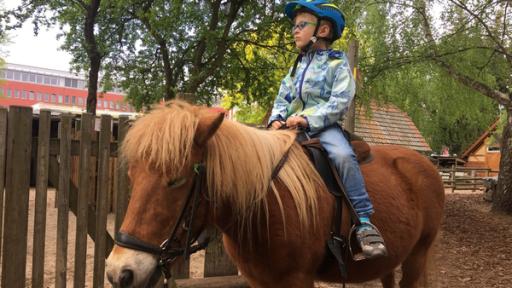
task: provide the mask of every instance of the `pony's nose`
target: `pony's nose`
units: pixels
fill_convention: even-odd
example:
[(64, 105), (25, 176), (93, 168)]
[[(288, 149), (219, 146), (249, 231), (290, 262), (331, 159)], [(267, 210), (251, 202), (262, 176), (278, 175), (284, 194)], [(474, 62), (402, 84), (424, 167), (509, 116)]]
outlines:
[(119, 287), (122, 288), (129, 287), (132, 285), (134, 278), (134, 274), (132, 270), (128, 269), (125, 269), (121, 271), (119, 278)]

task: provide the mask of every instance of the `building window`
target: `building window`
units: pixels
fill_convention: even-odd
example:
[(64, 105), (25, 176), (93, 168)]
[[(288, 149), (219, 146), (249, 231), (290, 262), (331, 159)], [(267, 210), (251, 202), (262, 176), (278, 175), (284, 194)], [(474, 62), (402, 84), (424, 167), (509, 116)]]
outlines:
[(46, 93), (44, 95), (44, 100), (45, 102), (49, 102), (49, 95), (50, 94)]
[(49, 85), (50, 83), (50, 77), (46, 76), (44, 76), (44, 84), (45, 84)]
[(27, 99), (27, 91), (23, 90), (21, 95), (21, 99)]
[(63, 96), (62, 95), (58, 95), (58, 103), (63, 103)]
[(29, 94), (29, 98), (30, 100), (34, 100), (35, 98), (34, 92), (32, 91), (30, 91)]
[(51, 80), (51, 85), (53, 85), (57, 86), (58, 84), (58, 79), (54, 77), (52, 77)]
[(71, 104), (74, 105), (76, 104), (76, 96), (72, 96), (71, 99)]
[(64, 98), (64, 103), (69, 104), (69, 96), (66, 95)]
[(114, 109), (114, 102), (112, 101), (110, 101), (110, 108), (113, 109)]
[(82, 97), (78, 97), (78, 105), (81, 106), (85, 103), (83, 103), (83, 98)]
[(115, 104), (116, 108), (114, 109), (119, 110), (120, 110), (120, 106), (119, 103), (117, 103)]
[(65, 86), (67, 87), (78, 88), (78, 81), (77, 79), (65, 78)]
[(0, 78), (5, 79), (6, 78), (6, 74), (5, 76), (6, 73), (5, 70), (0, 70)]
[(14, 71), (14, 80), (19, 81), (21, 80), (21, 73), (16, 71)]
[(19, 90), (16, 90), (15, 88), (14, 93), (14, 98), (19, 98), (20, 97)]
[(43, 82), (43, 76), (41, 75), (36, 75), (36, 81), (38, 84), (42, 84)]
[(29, 81), (29, 73), (23, 72), (22, 73), (22, 81), (27, 82)]
[(14, 72), (10, 70), (6, 70), (6, 78), (12, 80), (14, 76), (13, 73)]
[(29, 76), (29, 81), (35, 83), (36, 81), (36, 75), (32, 73), (30, 73)]
[(487, 148), (487, 152), (492, 153), (499, 153), (500, 151), (500, 147), (498, 146), (488, 146)]
[(36, 93), (37, 97), (37, 101), (42, 101), (42, 93), (41, 92), (38, 92)]
[(57, 95), (53, 94), (51, 96), (51, 102), (54, 103), (56, 102), (56, 96)]
[(6, 90), (6, 95), (9, 99), (12, 95), (11, 94), (11, 90), (12, 89), (8, 88)]

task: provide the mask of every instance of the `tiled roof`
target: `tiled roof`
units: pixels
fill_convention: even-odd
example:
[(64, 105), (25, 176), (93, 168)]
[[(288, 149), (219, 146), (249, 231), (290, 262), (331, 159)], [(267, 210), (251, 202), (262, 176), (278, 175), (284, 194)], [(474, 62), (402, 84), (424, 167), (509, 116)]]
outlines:
[(375, 104), (371, 104), (371, 112), (368, 117), (364, 108), (357, 107), (356, 112), (355, 133), (363, 138), (370, 144), (393, 144), (407, 147), (422, 152), (430, 152), (432, 150), (419, 131), (409, 116), (395, 106), (390, 104), (383, 106), (378, 106)]

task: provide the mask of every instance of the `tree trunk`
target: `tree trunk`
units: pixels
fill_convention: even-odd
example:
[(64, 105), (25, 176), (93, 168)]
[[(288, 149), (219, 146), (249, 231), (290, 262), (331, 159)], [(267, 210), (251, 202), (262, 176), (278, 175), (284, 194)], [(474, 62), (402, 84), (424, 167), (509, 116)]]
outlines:
[(94, 28), (101, 0), (93, 0), (86, 7), (86, 18), (84, 27), (85, 49), (87, 52), (90, 64), (87, 103), (87, 113), (96, 114), (97, 95), (98, 83), (98, 77), (102, 56), (99, 51), (94, 33)]
[(512, 106), (507, 106), (507, 120), (504, 127), (502, 137), (501, 149), (500, 172), (498, 178), (498, 184), (497, 191), (494, 192), (493, 199), (493, 210), (498, 211), (502, 211), (512, 215)]
[(101, 61), (101, 57), (97, 56), (98, 57), (93, 57), (89, 56), (90, 60), (90, 67), (89, 74), (87, 104), (86, 108), (87, 112), (91, 114), (96, 115), (97, 96), (98, 82), (98, 77)]

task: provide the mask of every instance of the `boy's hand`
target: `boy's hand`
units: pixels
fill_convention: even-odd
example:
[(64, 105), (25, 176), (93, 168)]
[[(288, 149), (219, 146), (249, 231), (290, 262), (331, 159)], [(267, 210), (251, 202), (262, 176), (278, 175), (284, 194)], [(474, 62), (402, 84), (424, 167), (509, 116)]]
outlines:
[(306, 119), (304, 117), (298, 116), (292, 116), (287, 119), (286, 124), (289, 128), (294, 129), (298, 127), (308, 128), (308, 123)]
[(285, 123), (285, 122), (277, 120), (275, 122), (274, 120), (271, 124), (271, 128), (275, 130), (276, 130), (282, 127)]

